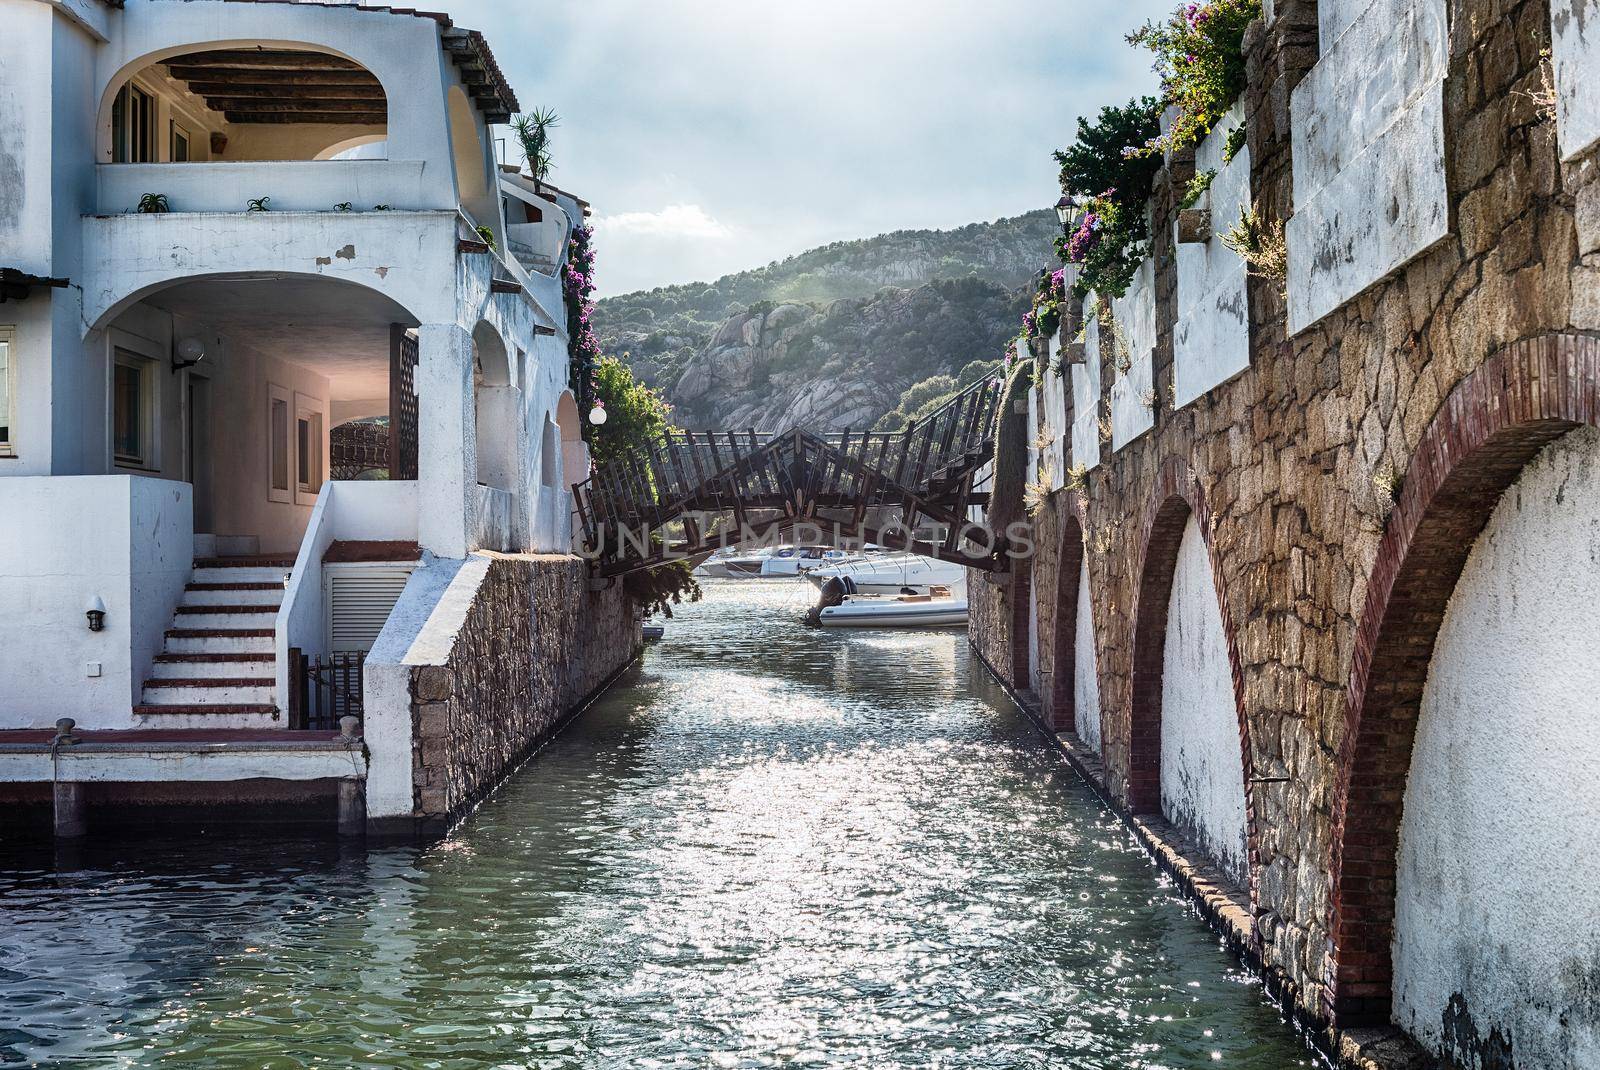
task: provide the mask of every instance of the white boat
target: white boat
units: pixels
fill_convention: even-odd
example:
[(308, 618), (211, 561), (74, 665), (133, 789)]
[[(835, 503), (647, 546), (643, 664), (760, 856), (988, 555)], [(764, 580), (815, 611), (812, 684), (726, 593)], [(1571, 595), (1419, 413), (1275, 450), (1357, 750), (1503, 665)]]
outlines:
[(783, 546), (747, 551), (731, 550), (719, 550), (697, 567), (694, 573), (705, 577), (738, 579), (759, 578), (789, 578), (809, 573), (813, 569), (847, 558), (844, 553), (825, 546)]
[(849, 578), (859, 592), (866, 594), (898, 594), (908, 589), (921, 595), (934, 586), (965, 589), (966, 570), (963, 566), (907, 552), (864, 555), (813, 569), (805, 575), (820, 588), (833, 578)]
[(964, 594), (958, 595), (945, 586), (933, 585), (927, 594), (898, 594), (892, 595), (849, 593), (850, 580), (839, 580), (840, 588), (846, 592), (837, 604), (829, 605), (829, 591), (824, 591), (824, 602), (813, 611), (813, 623), (823, 627), (940, 627), (965, 626), (968, 621), (968, 604)]

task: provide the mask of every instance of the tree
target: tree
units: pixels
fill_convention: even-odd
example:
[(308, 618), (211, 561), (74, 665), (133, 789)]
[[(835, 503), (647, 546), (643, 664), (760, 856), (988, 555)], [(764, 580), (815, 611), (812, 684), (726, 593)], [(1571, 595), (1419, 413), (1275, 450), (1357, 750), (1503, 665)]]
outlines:
[(520, 142), (537, 189), (542, 189), (542, 185), (552, 167), (550, 151), (550, 131), (561, 123), (559, 117), (552, 109), (536, 109), (532, 112), (513, 117), (511, 125)]
[(594, 371), (594, 398), (606, 411), (606, 422), (599, 426), (585, 421), (584, 436), (596, 464), (603, 465), (616, 460), (643, 455), (662, 440), (670, 429), (670, 406), (658, 392), (638, 381), (626, 364), (616, 357), (606, 356), (599, 359)]

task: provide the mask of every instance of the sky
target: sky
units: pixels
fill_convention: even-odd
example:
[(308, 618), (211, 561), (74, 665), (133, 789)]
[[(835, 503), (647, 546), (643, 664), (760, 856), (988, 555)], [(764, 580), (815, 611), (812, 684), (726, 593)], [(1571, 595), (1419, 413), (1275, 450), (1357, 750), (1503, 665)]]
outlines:
[[(460, 25), (484, 31), (524, 110), (552, 107), (562, 119), (554, 134), (552, 182), (593, 204), (600, 296), (719, 277), (833, 241), (904, 228), (947, 228), (1052, 206), (1059, 195), (1052, 152), (1070, 143), (1078, 116), (1156, 89), (1148, 55), (1124, 43), (1123, 34), (1175, 7), (1174, 0), (819, 0), (785, 4), (748, 0), (433, 0)], [(522, 158), (508, 129), (499, 128), (509, 163)]]

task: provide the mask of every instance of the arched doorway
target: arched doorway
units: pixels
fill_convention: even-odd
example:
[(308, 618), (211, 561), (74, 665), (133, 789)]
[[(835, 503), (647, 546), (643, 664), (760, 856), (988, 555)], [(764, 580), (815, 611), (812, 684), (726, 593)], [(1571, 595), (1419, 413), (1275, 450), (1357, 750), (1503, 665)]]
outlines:
[(473, 331), (475, 423), (478, 481), (482, 485), (506, 491), (514, 490), (517, 479), (517, 449), (520, 412), (520, 391), (511, 380), (511, 367), (506, 347), (498, 332), (489, 323), (480, 321)]
[(1600, 630), (1600, 583), (1593, 561), (1600, 548), (1599, 342), (1591, 338), (1556, 336), (1515, 344), (1490, 359), (1455, 388), (1418, 444), (1380, 544), (1355, 641), (1334, 807), (1326, 1009), (1341, 1028), (1397, 1021), (1432, 1051), (1462, 1065), (1521, 1065), (1573, 1065), (1600, 1048), (1600, 1022), (1586, 977), (1600, 953), (1600, 864), (1573, 844), (1592, 840), (1600, 809), (1590, 789), (1600, 771), (1591, 713), (1600, 675), (1593, 638)]
[(1135, 813), (1160, 814), (1196, 841), (1204, 852), (1243, 887), (1251, 884), (1248, 788), (1251, 760), (1233, 637), (1227, 619), (1225, 590), (1210, 552), (1203, 493), (1180, 459), (1164, 464), (1147, 516), (1136, 608), (1130, 718), (1128, 803)]
[(1058, 555), (1052, 691), (1052, 725), (1058, 731), (1072, 732), (1098, 755), (1101, 741), (1098, 688), (1087, 558), (1083, 536), (1082, 503), (1076, 494), (1068, 494), (1061, 507), (1064, 513)]

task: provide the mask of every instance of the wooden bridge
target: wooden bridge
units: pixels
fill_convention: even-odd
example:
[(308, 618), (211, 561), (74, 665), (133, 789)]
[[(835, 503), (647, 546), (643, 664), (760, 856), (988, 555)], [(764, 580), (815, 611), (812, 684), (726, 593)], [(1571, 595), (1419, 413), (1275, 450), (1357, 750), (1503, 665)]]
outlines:
[[(617, 576), (679, 558), (703, 556), (718, 548), (805, 526), (817, 528), (822, 541), (837, 536), (915, 552), (991, 571), (1005, 571), (1005, 559), (980, 526), (968, 524), (968, 507), (987, 505), (988, 494), (973, 488), (975, 474), (992, 458), (1000, 382), (986, 379), (965, 389), (937, 410), (899, 432), (843, 431), (816, 433), (798, 429), (770, 435), (755, 431), (674, 431), (644, 454), (600, 466), (587, 481), (574, 486), (575, 507), (599, 576)], [(915, 534), (930, 527), (936, 534), (926, 538)]]

